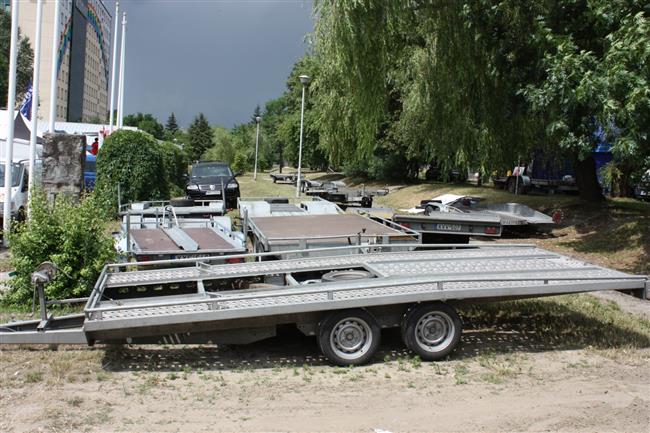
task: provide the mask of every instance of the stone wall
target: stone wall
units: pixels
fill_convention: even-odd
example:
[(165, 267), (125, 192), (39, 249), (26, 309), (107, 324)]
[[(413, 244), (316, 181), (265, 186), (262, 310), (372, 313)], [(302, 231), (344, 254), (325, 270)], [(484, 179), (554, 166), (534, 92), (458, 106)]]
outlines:
[(82, 135), (56, 134), (45, 134), (42, 154), (43, 168), (42, 178), (44, 191), (49, 202), (61, 194), (72, 196), (75, 200), (79, 199), (84, 187), (84, 170), (86, 151), (86, 138)]

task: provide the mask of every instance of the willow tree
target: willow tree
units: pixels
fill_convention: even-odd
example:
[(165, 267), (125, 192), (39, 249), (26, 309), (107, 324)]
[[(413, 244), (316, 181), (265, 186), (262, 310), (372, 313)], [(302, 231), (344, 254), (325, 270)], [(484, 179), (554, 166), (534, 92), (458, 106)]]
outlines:
[(321, 139), (334, 157), (366, 159), (388, 142), (395, 153), (425, 160), (435, 159), (448, 166), (478, 166), (484, 169), (508, 166), (520, 158), (527, 160), (535, 149), (548, 155), (573, 158), (580, 192), (586, 198), (596, 199), (600, 196), (591, 155), (597, 129), (603, 125), (608, 131), (617, 156), (633, 162), (647, 156), (649, 87), (648, 52), (650, 45), (646, 2), (634, 0), (544, 0), (536, 3), (519, 0), (478, 0), (470, 1), (420, 0), (397, 1), (385, 0), (319, 0), (315, 5), (317, 19), (315, 51), (322, 64), (319, 80), (321, 117)]
[(408, 159), (424, 162), (436, 160), (446, 167), (480, 167), (485, 170), (496, 165), (511, 165), (514, 153), (523, 152), (535, 136), (530, 120), (518, 114), (516, 107), (523, 99), (510, 89), (508, 78), (492, 67), (483, 42), (478, 40), (474, 27), (469, 26), (462, 2), (434, 1), (351, 1), (317, 1), (316, 52), (322, 63), (319, 106), (322, 110), (321, 137), (333, 156), (350, 155), (365, 161), (383, 143)]

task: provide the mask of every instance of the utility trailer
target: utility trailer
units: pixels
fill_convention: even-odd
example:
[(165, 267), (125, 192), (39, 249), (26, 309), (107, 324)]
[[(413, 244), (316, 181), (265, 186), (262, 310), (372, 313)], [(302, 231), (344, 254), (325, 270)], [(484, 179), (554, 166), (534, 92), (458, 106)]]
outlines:
[(451, 207), (433, 207), (442, 206), (439, 202), (432, 203), (425, 201), (420, 207), (404, 210), (396, 210), (388, 208), (347, 208), (347, 212), (357, 213), (362, 215), (366, 215), (373, 219), (387, 219), (400, 226), (413, 230), (421, 235), (422, 242), (427, 244), (436, 243), (468, 243), (471, 236), (501, 237), (503, 225), (501, 216), (495, 214), (474, 212), (468, 213), (457, 211)]
[(282, 183), (295, 184), (297, 180), (297, 173), (271, 173), (270, 175), (271, 179), (272, 177), (273, 183)]
[(548, 230), (561, 221), (561, 214), (558, 210), (552, 217), (519, 203), (505, 203), (480, 205), (481, 198), (451, 194), (444, 194), (429, 200), (423, 200), (418, 207), (409, 211), (418, 211), (430, 216), (439, 213), (445, 213), (453, 215), (470, 215), (476, 218), (484, 216), (498, 218), (500, 224), (504, 229), (533, 228), (537, 230)]
[(308, 196), (314, 196), (335, 203), (344, 209), (348, 207), (372, 208), (374, 196), (381, 196), (389, 194), (387, 189), (375, 190), (366, 189), (364, 185), (359, 188), (349, 188), (343, 182), (337, 181), (312, 181), (304, 180), (302, 190)]
[(427, 215), (423, 214), (397, 213), (393, 215), (392, 221), (400, 225), (416, 231), (422, 234), (422, 241), (425, 243), (438, 243), (442, 242), (451, 243), (468, 243), (471, 236), (501, 237), (502, 231), (501, 219), (496, 216), (487, 214), (483, 215), (440, 212), (433, 212)]
[(150, 207), (148, 203), (133, 203), (122, 212), (122, 229), (117, 244), (117, 250), (139, 261), (150, 261), (171, 259), (194, 258), (223, 255), (241, 254), (247, 251), (244, 233), (233, 231), (230, 217), (222, 216), (223, 203), (193, 206), (174, 206), (156, 203)]
[(416, 232), (387, 220), (378, 218), (372, 219), (356, 214), (345, 214), (337, 205), (316, 197), (311, 197), (302, 201), (278, 198), (272, 199), (248, 199), (239, 201), (239, 207), (244, 233), (251, 235), (254, 252), (279, 252), (299, 249), (304, 251), (304, 255), (316, 256), (320, 254), (319, 249), (323, 248), (359, 244), (412, 244), (411, 249), (420, 244), (420, 235)]
[[(319, 347), (327, 358), (338, 365), (356, 365), (369, 361), (378, 348), (383, 328), (400, 327), (405, 345), (425, 360), (437, 360), (450, 354), (459, 343), (462, 325), (455, 308), (459, 303), (496, 301), (615, 289), (635, 290), (647, 297), (650, 286), (647, 276), (635, 276), (589, 264), (529, 245), (486, 244), (425, 246), (419, 251), (396, 251), (397, 245), (347, 246), (348, 254), (341, 255), (332, 249), (322, 257), (304, 258), (301, 251), (286, 252), (280, 261), (262, 261), (264, 254), (242, 255), (246, 262), (235, 264), (217, 264), (213, 261), (194, 261), (192, 265), (168, 269), (124, 270), (122, 264), (105, 266), (81, 314), (56, 318), (46, 315), (43, 285), (37, 286), (41, 303), (41, 319), (0, 325), (0, 344), (93, 344), (97, 343), (172, 344), (246, 344), (274, 336), (278, 325), (294, 325), (306, 335), (316, 336)], [(34, 273), (34, 281), (46, 281), (49, 277)]]

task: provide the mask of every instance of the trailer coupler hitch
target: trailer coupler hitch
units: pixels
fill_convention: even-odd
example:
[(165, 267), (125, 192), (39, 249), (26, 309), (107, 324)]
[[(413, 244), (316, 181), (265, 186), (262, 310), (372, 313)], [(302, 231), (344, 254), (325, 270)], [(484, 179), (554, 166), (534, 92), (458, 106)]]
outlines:
[(38, 266), (31, 276), (31, 282), (34, 286), (34, 297), (32, 309), (33, 313), (35, 309), (36, 294), (38, 293), (40, 311), (40, 317), (41, 321), (39, 324), (37, 329), (40, 331), (44, 330), (48, 321), (46, 305), (46, 301), (44, 289), (46, 284), (49, 284), (54, 278), (58, 269), (54, 263), (47, 261), (45, 261)]

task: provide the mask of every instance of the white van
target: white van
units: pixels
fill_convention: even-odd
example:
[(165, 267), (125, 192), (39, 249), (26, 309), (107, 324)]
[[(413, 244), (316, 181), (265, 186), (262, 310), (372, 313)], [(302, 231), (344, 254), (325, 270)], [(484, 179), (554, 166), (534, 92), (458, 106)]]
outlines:
[[(29, 160), (20, 160), (13, 163), (12, 171), (11, 192), (11, 215), (12, 219), (23, 220), (26, 214), (28, 198), (29, 172), (28, 174)], [(3, 213), (5, 197), (5, 162), (0, 160), (0, 221), (3, 221)], [(40, 182), (40, 176), (42, 172), (42, 164), (40, 160), (35, 160), (35, 170), (37, 178), (36, 183)]]

